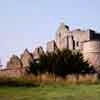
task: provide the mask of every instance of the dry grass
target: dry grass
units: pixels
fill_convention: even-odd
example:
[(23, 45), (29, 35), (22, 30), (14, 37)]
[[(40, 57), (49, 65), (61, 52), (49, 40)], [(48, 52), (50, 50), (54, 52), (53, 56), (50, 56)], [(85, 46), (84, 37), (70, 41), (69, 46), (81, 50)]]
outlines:
[(4, 76), (0, 77), (0, 84), (7, 84), (8, 85), (13, 83), (13, 85), (16, 84), (20, 84), (18, 85), (22, 84), (20, 85), (24, 84), (22, 85), (30, 83), (28, 84), (50, 84), (48, 83), (53, 84), (55, 83), (60, 84), (66, 84), (64, 85), (69, 84), (78, 84), (85, 83), (92, 84), (97, 83), (98, 79), (96, 74), (91, 74), (81, 75), (77, 75), (79, 76), (72, 74), (74, 75), (68, 75), (64, 78), (60, 77), (56, 77), (53, 75), (45, 74), (41, 74), (43, 75), (33, 76), (35, 75), (30, 75), (22, 77), (10, 77)]
[(34, 78), (35, 80), (42, 83), (52, 83), (56, 82), (57, 83), (70, 84), (75, 84), (79, 83), (77, 84), (82, 83), (91, 83), (92, 84), (97, 82), (98, 81), (97, 74), (90, 74), (82, 75), (78, 75), (78, 76), (74, 74), (72, 75), (68, 75), (64, 78), (60, 77), (56, 77), (53, 75), (41, 74), (43, 75), (39, 75), (36, 77), (35, 75)]

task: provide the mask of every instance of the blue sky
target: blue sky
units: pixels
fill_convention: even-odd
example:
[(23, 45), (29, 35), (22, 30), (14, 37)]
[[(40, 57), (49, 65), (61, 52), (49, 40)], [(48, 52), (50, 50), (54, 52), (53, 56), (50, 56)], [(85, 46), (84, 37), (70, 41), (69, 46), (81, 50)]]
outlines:
[(0, 0), (0, 47), (0, 57), (3, 64), (5, 64), (6, 60), (13, 54), (15, 54), (20, 55), (24, 50), (26, 48), (33, 52), (34, 48), (41, 45), (45, 48), (46, 48), (46, 44), (48, 40), (54, 39), (56, 30), (59, 25), (60, 22), (63, 22), (71, 27), (71, 29), (78, 28), (86, 29), (90, 28), (94, 29), (99, 32), (100, 32), (100, 0)]

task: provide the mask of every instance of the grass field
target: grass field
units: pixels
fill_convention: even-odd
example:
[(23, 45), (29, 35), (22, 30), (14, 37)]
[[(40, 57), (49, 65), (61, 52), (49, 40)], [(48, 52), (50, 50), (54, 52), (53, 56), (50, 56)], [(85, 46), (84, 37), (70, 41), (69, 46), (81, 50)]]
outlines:
[(100, 85), (65, 85), (67, 86), (63, 85), (65, 86), (61, 85), (41, 85), (43, 86), (31, 87), (14, 87), (0, 86), (0, 100), (100, 100)]

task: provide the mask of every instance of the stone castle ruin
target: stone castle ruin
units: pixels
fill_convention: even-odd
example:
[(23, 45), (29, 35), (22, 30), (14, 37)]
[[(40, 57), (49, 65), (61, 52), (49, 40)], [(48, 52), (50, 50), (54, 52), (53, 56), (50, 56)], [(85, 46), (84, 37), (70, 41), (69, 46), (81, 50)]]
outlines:
[[(82, 53), (85, 60), (89, 60), (87, 61), (92, 65), (97, 68), (100, 68), (97, 66), (100, 66), (100, 33), (98, 33), (95, 31), (90, 29), (88, 30), (74, 29), (76, 30), (70, 30), (69, 26), (65, 25), (63, 24), (65, 23), (61, 23), (56, 33), (56, 35), (55, 39), (48, 42), (47, 45), (47, 52), (52, 52), (56, 50), (57, 48), (61, 50), (65, 48), (67, 48), (74, 51), (80, 51)], [(7, 63), (6, 69), (0, 71), (0, 73), (5, 73), (6, 76), (6, 73), (11, 74), (9, 75), (13, 75), (14, 72), (19, 75), (24, 74), (21, 72), (25, 72), (25, 69), (30, 66), (30, 63), (34, 60), (38, 59), (40, 54), (41, 54), (45, 53), (42, 47), (41, 46), (36, 48), (35, 48), (33, 52), (29, 52), (26, 48), (24, 51), (20, 56), (21, 57), (15, 56), (17, 55), (12, 55), (12, 56)], [(11, 73), (12, 71), (12, 74)]]
[[(74, 51), (80, 51), (82, 53), (85, 60), (88, 60), (89, 64), (93, 65), (96, 69), (98, 69), (100, 65), (100, 33), (98, 33), (95, 31), (90, 29), (88, 30), (74, 29), (76, 30), (70, 30), (69, 26), (65, 25), (63, 24), (65, 23), (61, 23), (56, 33), (56, 35), (55, 39), (48, 42), (47, 45), (47, 52), (52, 52), (56, 50), (57, 48), (61, 50), (65, 48), (67, 48)], [(26, 70), (29, 66), (30, 68), (30, 64), (33, 60), (37, 60), (39, 57), (39, 55), (45, 53), (42, 47), (41, 46), (36, 48), (35, 48), (33, 52), (29, 52), (26, 48), (24, 51), (20, 56), (21, 57), (15, 56), (17, 55), (12, 55), (8, 62), (7, 63), (6, 68), (1, 70), (0, 71), (0, 76), (4, 75), (5, 76), (14, 76), (12, 77), (19, 76), (17, 77), (22, 76), (26, 74)], [(100, 73), (100, 68), (99, 71)]]
[(26, 69), (30, 67), (30, 63), (34, 62), (32, 61), (38, 59), (40, 54), (43, 54), (44, 52), (42, 47), (41, 46), (36, 48), (35, 49), (32, 53), (27, 50), (29, 49), (25, 49), (24, 52), (19, 56), (21, 57), (15, 56), (17, 55), (12, 55), (7, 63), (6, 68), (4, 69), (0, 69), (0, 77), (5, 76), (6, 77), (10, 76), (8, 77), (18, 77), (27, 75)]
[(67, 48), (71, 50), (79, 50), (83, 55), (85, 60), (88, 60), (89, 63), (96, 67), (99, 66), (100, 66), (100, 33), (98, 33), (95, 31), (90, 29), (85, 31), (86, 30), (76, 29), (72, 31), (70, 30), (69, 26), (65, 25), (63, 24), (65, 23), (61, 23), (56, 33), (56, 36), (55, 40), (52, 40), (47, 43), (47, 50), (48, 52), (52, 52), (55, 51), (56, 48), (59, 48), (61, 50), (65, 48)]

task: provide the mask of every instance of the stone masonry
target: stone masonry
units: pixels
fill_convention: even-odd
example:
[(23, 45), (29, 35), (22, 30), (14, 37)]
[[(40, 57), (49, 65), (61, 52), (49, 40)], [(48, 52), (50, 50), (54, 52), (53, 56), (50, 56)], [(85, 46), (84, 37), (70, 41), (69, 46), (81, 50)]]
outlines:
[[(98, 66), (100, 65), (100, 33), (95, 32), (95, 31), (90, 29), (88, 30), (74, 29), (76, 30), (70, 30), (69, 26), (65, 25), (63, 24), (65, 23), (61, 23), (56, 33), (56, 38), (53, 40), (48, 42), (47, 45), (47, 51), (50, 52), (54, 51), (56, 49), (54, 48), (59, 48), (61, 50), (65, 48), (67, 48), (73, 50), (78, 50), (83, 53), (84, 59), (89, 61), (89, 63), (97, 67)], [(93, 60), (96, 56), (96, 60), (95, 61)]]

